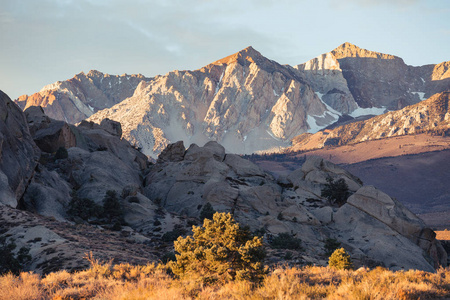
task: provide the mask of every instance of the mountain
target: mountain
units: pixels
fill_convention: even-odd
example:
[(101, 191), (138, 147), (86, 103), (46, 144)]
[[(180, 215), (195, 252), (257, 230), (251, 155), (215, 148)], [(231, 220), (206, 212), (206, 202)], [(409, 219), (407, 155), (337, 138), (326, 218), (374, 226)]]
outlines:
[(23, 111), (30, 106), (41, 106), (47, 115), (58, 120), (63, 120), (69, 123), (74, 124), (90, 116), (99, 110), (110, 107), (131, 96), (138, 84), (142, 81), (148, 81), (149, 79), (140, 74), (136, 75), (129, 75), (125, 74), (120, 76), (105, 74), (95, 70), (91, 70), (88, 74), (81, 72), (70, 79), (65, 81), (60, 81), (46, 86), (39, 91), (30, 96), (26, 95), (21, 96), (15, 101)]
[(303, 134), (292, 139), (292, 146), (286, 151), (301, 151), (321, 148), (327, 146), (338, 146), (391, 137), (428, 132), (444, 135), (448, 134), (450, 129), (450, 113), (449, 108), (450, 96), (450, 92), (445, 92), (434, 95), (426, 100), (414, 105), (409, 106), (397, 111), (393, 111), (362, 121), (352, 123), (337, 127), (333, 129), (320, 131), (314, 134)]
[(146, 155), (155, 157), (171, 142), (182, 140), (187, 144), (194, 143), (203, 144), (210, 140), (218, 141), (230, 151), (238, 153), (250, 153), (261, 150), (266, 151), (276, 148), (289, 146), (291, 139), (304, 132), (313, 133), (349, 115), (355, 117), (363, 115), (378, 115), (389, 110), (396, 110), (417, 103), (438, 92), (450, 91), (450, 62), (416, 67), (406, 65), (400, 57), (362, 49), (349, 43), (345, 43), (331, 51), (294, 67), (279, 64), (266, 58), (251, 47), (212, 63), (198, 70), (190, 71), (174, 71), (162, 76), (147, 79), (141, 75), (114, 76), (91, 70), (88, 74), (81, 73), (69, 80), (49, 85), (31, 96), (22, 96), (16, 101), (23, 109), (35, 105), (41, 105), (50, 117), (72, 123), (76, 123), (86, 118), (97, 123), (108, 118), (122, 123), (123, 136), (134, 145), (141, 148)]
[[(448, 70), (450, 62), (445, 62), (435, 65), (428, 65), (417, 67), (406, 65), (402, 59), (392, 55), (366, 50), (349, 43), (345, 43), (330, 52), (321, 55), (305, 63), (295, 66), (316, 92), (320, 93), (324, 102), (340, 112), (353, 115), (368, 114), (372, 111), (380, 113), (385, 109), (390, 110), (397, 110), (425, 99), (436, 93), (450, 90), (450, 74)], [(368, 110), (368, 108), (380, 108), (377, 110)]]
[(118, 121), (123, 125), (125, 138), (142, 148), (145, 154), (153, 156), (158, 155), (171, 141), (182, 140), (188, 143), (204, 143), (210, 140), (218, 140), (226, 148), (238, 153), (249, 153), (259, 150), (288, 145), (290, 139), (300, 132), (305, 132), (319, 126), (324, 126), (337, 120), (337, 114), (330, 111), (317, 96), (314, 91), (293, 68), (281, 65), (264, 57), (251, 46), (241, 51), (195, 71), (175, 71), (163, 76), (158, 76), (148, 82), (142, 82), (136, 89), (134, 95), (111, 108), (99, 112), (87, 119), (98, 123), (105, 118)]

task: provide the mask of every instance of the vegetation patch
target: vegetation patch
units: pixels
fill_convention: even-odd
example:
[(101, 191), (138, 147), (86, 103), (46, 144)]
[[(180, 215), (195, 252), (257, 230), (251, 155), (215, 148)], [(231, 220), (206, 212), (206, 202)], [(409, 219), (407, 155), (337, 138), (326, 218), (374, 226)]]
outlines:
[(328, 177), (327, 180), (327, 184), (325, 184), (325, 186), (321, 191), (321, 196), (324, 197), (329, 200), (331, 204), (336, 204), (339, 206), (341, 206), (345, 204), (348, 198), (351, 194), (350, 192), (347, 184), (343, 178), (337, 179), (339, 180), (334, 180), (330, 177)]
[(179, 226), (177, 226), (171, 231), (167, 231), (169, 232), (164, 233), (161, 239), (165, 242), (172, 242), (176, 240), (181, 236), (186, 234), (187, 233), (186, 229), (183, 228)]
[(188, 278), (196, 278), (196, 280), (205, 284), (209, 284), (219, 282), (223, 283), (236, 280), (247, 280), (251, 282), (261, 282), (267, 272), (267, 268), (262, 264), (265, 257), (265, 252), (261, 238), (252, 236), (248, 230), (243, 228), (237, 224), (229, 213), (215, 213), (212, 220), (205, 219), (202, 227), (192, 226), (193, 235), (185, 238), (180, 237), (174, 243), (175, 250), (178, 254), (176, 256), (176, 262), (171, 263), (171, 268), (174, 274), (183, 279)]
[(216, 213), (216, 212), (212, 206), (208, 201), (202, 208), (201, 212), (200, 213), (200, 219), (203, 223), (204, 219), (212, 219), (214, 214)]
[(21, 272), (26, 264), (31, 260), (31, 256), (29, 254), (29, 248), (25, 247), (21, 247), (16, 254), (14, 250), (18, 247), (13, 241), (7, 241), (5, 237), (0, 237), (0, 274), (11, 273), (17, 275)]
[(339, 270), (349, 270), (353, 269), (353, 267), (350, 256), (345, 250), (344, 248), (340, 248), (335, 250), (329, 258), (329, 265), (330, 267), (335, 268)]
[(331, 238), (329, 238), (325, 240), (325, 246), (324, 244), (325, 253), (328, 257), (337, 249), (338, 249), (341, 243), (336, 240), (337, 239)]
[(298, 250), (302, 250), (301, 241), (302, 240), (297, 238), (292, 235), (292, 234), (285, 232), (286, 233), (281, 233), (275, 237), (272, 238), (270, 242), (271, 247), (275, 249), (283, 249)]
[(78, 196), (74, 195), (69, 203), (69, 207), (67, 212), (69, 216), (81, 218), (82, 220), (89, 221), (90, 219), (98, 217), (101, 211), (101, 207), (92, 200), (87, 198), (79, 198)]

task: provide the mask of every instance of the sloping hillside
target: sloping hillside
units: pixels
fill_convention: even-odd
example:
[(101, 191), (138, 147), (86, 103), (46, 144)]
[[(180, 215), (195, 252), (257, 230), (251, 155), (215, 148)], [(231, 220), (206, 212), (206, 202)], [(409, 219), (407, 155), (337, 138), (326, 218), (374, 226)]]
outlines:
[(292, 146), (287, 151), (297, 152), (321, 148), (328, 146), (338, 146), (354, 144), (366, 141), (411, 134), (416, 134), (424, 132), (429, 132), (440, 135), (446, 135), (450, 129), (450, 114), (449, 110), (450, 96), (450, 92), (446, 92), (433, 95), (428, 99), (417, 104), (406, 107), (398, 111), (394, 111), (362, 121), (351, 123), (328, 130), (324, 130), (313, 134), (303, 134), (292, 139)]
[[(410, 209), (416, 213), (420, 214), (434, 212), (442, 212), (446, 211), (450, 214), (450, 178), (450, 172), (447, 170), (450, 165), (450, 150), (439, 151), (393, 157), (389, 157), (370, 160), (354, 164), (346, 165), (344, 168), (361, 178), (365, 183), (376, 186), (404, 203)], [(446, 221), (446, 225), (450, 227), (450, 216)]]

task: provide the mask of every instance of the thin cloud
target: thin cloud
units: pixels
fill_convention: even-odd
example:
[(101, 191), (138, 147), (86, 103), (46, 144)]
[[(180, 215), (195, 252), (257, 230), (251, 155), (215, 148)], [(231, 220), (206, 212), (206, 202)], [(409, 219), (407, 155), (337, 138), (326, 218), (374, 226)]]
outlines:
[(156, 35), (130, 20), (129, 20), (126, 22), (129, 27), (143, 35), (150, 40), (156, 42), (161, 40), (162, 39), (156, 36)]

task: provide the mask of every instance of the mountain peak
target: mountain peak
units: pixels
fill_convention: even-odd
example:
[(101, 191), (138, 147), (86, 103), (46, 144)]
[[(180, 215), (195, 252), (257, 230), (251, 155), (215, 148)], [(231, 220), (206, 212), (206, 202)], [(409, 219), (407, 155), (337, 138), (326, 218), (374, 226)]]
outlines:
[(249, 65), (250, 63), (257, 62), (263, 60), (267, 60), (261, 53), (256, 50), (251, 46), (249, 46), (238, 52), (214, 62), (213, 64), (217, 65), (224, 64), (229, 64), (237, 62), (238, 63), (242, 65)]
[(395, 59), (399, 57), (397, 57), (389, 54), (385, 54), (378, 52), (372, 51), (361, 48), (351, 43), (347, 42), (345, 42), (330, 52), (338, 59), (350, 57), (362, 57), (367, 58), (390, 59)]
[(104, 73), (97, 70), (92, 69), (92, 70), (89, 71), (86, 76), (89, 77), (103, 77), (105, 74)]

